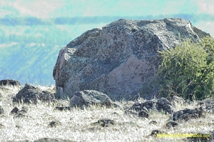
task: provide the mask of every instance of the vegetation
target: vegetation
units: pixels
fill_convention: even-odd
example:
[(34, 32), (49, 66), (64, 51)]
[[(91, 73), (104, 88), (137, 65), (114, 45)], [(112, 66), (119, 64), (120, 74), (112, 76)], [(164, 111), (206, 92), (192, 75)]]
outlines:
[(201, 42), (195, 43), (190, 40), (186, 40), (176, 47), (171, 49), (159, 52), (162, 59), (162, 62), (158, 70), (159, 83), (161, 84), (159, 89), (159, 93), (161, 96), (176, 95), (181, 96), (186, 99), (204, 99), (208, 97), (212, 97), (214, 92), (214, 39), (210, 37), (206, 37), (201, 40)]
[[(107, 107), (93, 106), (85, 109), (75, 108), (75, 107), (70, 110), (62, 111), (55, 110), (55, 106), (68, 105), (70, 101), (63, 100), (59, 100), (55, 103), (51, 104), (40, 102), (36, 105), (30, 104), (22, 104), (13, 105), (11, 98), (22, 88), (8, 86), (0, 88), (0, 93), (2, 94), (2, 98), (0, 102), (0, 106), (4, 109), (4, 114), (0, 118), (0, 142), (17, 141), (32, 141), (45, 138), (61, 139), (75, 141), (91, 141), (95, 142), (106, 141), (128, 141), (132, 142), (141, 141), (183, 141), (188, 139), (181, 137), (177, 137), (162, 138), (150, 136), (153, 130), (159, 130), (165, 133), (174, 135), (181, 134), (195, 134), (199, 133), (209, 134), (211, 129), (213, 131), (213, 123), (214, 113), (208, 113), (204, 117), (189, 120), (188, 123), (180, 123), (176, 128), (170, 129), (165, 126), (169, 119), (169, 115), (154, 111), (150, 111), (149, 118), (143, 118), (130, 114), (124, 113), (125, 109), (131, 107), (134, 102), (130, 101), (117, 102), (122, 108), (118, 107), (106, 108)], [(28, 108), (28, 112), (17, 117), (15, 114), (10, 114), (11, 110), (15, 107), (21, 110), (23, 106)], [(177, 104), (174, 111), (196, 107), (197, 102), (193, 102), (190, 104)], [(94, 125), (97, 122), (102, 119), (109, 119), (114, 120), (115, 124), (104, 127), (98, 124)], [(54, 92), (53, 87), (38, 86), (43, 89)], [(50, 127), (51, 122), (57, 122), (56, 126)], [(156, 121), (156, 124), (150, 124), (151, 121)]]

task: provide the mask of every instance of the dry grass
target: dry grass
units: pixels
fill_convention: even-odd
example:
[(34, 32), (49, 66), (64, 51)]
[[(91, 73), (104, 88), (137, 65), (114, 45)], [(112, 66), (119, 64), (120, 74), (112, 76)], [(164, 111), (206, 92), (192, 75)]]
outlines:
[[(157, 129), (168, 133), (169, 134), (174, 134), (197, 133), (199, 132), (208, 133), (214, 128), (214, 114), (207, 114), (205, 118), (193, 119), (187, 122), (180, 123), (177, 127), (169, 129), (165, 128), (165, 124), (169, 118), (169, 115), (166, 115), (160, 112), (150, 112), (150, 116), (149, 119), (136, 117), (137, 116), (129, 115), (125, 114), (123, 109), (117, 108), (109, 108), (94, 106), (92, 106), (86, 109), (82, 110), (78, 108), (74, 108), (69, 111), (58, 111), (54, 109), (57, 104), (53, 104), (51, 105), (43, 103), (36, 105), (29, 105), (21, 104), (17, 106), (20, 110), (22, 106), (27, 106), (29, 110), (25, 117), (17, 118), (13, 117), (10, 112), (14, 107), (12, 103), (11, 97), (15, 95), (21, 88), (13, 87), (6, 87), (6, 89), (0, 89), (2, 96), (0, 99), (0, 104), (4, 109), (5, 112), (3, 116), (0, 116), (0, 142), (13, 141), (18, 141), (29, 140), (31, 141), (46, 137), (47, 138), (58, 138), (76, 141), (86, 141), (84, 142), (93, 141), (112, 141), (110, 142), (117, 141), (119, 142), (124, 141), (135, 141), (139, 142), (150, 141), (182, 141), (182, 139), (176, 139), (168, 138), (166, 139), (156, 138), (149, 136), (153, 130)], [(93, 123), (104, 118), (108, 118), (114, 120), (116, 124), (108, 127), (102, 127), (98, 125), (93, 125)], [(176, 109), (179, 110), (185, 108), (194, 108), (197, 103), (194, 103), (190, 105), (181, 105), (177, 104)], [(48, 124), (52, 121), (58, 121), (62, 123), (55, 127), (49, 127)], [(133, 102), (127, 102), (118, 102), (124, 107), (132, 106)], [(157, 122), (156, 126), (148, 123), (153, 120)], [(53, 90), (53, 87), (43, 87), (43, 89)], [(69, 102), (64, 101), (65, 104)]]

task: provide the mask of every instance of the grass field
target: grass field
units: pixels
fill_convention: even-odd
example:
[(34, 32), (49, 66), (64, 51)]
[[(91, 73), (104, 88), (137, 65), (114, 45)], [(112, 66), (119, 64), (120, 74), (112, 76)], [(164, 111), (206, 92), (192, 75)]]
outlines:
[[(111, 142), (116, 141), (120, 142), (131, 141), (142, 142), (151, 141), (184, 141), (186, 138), (180, 138), (186, 134), (209, 133), (214, 130), (214, 113), (207, 113), (203, 118), (193, 119), (187, 122), (179, 123), (178, 127), (168, 128), (165, 125), (171, 114), (165, 114), (161, 112), (149, 111), (150, 116), (149, 119), (145, 118), (140, 118), (134, 115), (129, 114), (125, 114), (125, 109), (131, 106), (135, 102), (127, 101), (116, 102), (122, 107), (108, 108), (97, 106), (92, 106), (85, 109), (73, 108), (69, 111), (63, 111), (55, 110), (54, 108), (62, 104), (69, 105), (69, 100), (60, 100), (53, 104), (44, 103), (40, 103), (36, 105), (16, 104), (15, 106), (12, 102), (12, 97), (22, 88), (14, 87), (1, 87), (0, 90), (1, 97), (0, 98), (0, 106), (2, 106), (4, 110), (4, 114), (0, 116), (0, 142), (6, 142), (11, 141), (11, 142), (28, 140), (33, 141), (42, 138), (52, 138), (84, 142), (93, 141), (99, 142), (102, 141), (107, 141)], [(180, 134), (180, 137), (176, 138), (161, 138), (150, 136), (150, 135), (153, 130), (159, 130), (165, 133), (177, 135)], [(10, 114), (11, 110), (16, 106), (20, 109), (25, 106), (29, 109), (25, 116), (16, 117)], [(93, 124), (101, 119), (107, 119), (114, 120), (114, 125), (110, 125), (107, 127), (103, 127), (98, 124)], [(197, 101), (190, 104), (176, 104), (176, 110), (180, 110), (186, 108), (196, 108)], [(57, 122), (56, 126), (52, 127), (48, 124), (53, 121)], [(52, 87), (41, 87), (42, 89), (54, 91)], [(156, 121), (158, 124), (148, 124), (152, 121)]]

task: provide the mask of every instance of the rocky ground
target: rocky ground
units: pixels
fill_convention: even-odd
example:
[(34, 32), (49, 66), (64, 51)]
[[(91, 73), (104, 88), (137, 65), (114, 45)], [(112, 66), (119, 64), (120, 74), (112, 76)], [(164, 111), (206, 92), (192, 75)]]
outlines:
[[(108, 101), (108, 104), (104, 101), (96, 101), (92, 98), (87, 98), (89, 103), (82, 105), (79, 103), (77, 107), (71, 105), (72, 102), (78, 102), (73, 99), (78, 98), (78, 95), (67, 100), (58, 100), (54, 98), (53, 93), (55, 92), (54, 87), (46, 87), (27, 85), (23, 86), (17, 85), (13, 86), (3, 85), (0, 86), (0, 142), (24, 142), (31, 141), (42, 142), (53, 141), (57, 142), (84, 141), (135, 141), (139, 142), (150, 141), (198, 141), (202, 140), (207, 141), (212, 141), (214, 134), (214, 100), (208, 100), (197, 102), (187, 102), (178, 97), (171, 97), (167, 99), (162, 98), (148, 101), (140, 98), (135, 101), (122, 101), (118, 102)], [(208, 138), (187, 138), (191, 134), (195, 135), (191, 137), (210, 137)], [(91, 91), (78, 93), (83, 96)], [(104, 98), (103, 93), (101, 98)], [(80, 100), (79, 102), (84, 102)]]

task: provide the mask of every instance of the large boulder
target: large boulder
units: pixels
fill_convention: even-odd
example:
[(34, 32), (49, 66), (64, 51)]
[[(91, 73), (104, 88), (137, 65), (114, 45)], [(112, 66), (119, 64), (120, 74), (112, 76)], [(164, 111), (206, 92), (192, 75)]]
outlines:
[(13, 102), (22, 103), (20, 102), (27, 103), (32, 103), (36, 104), (39, 102), (37, 101), (47, 102), (51, 102), (55, 101), (55, 97), (54, 94), (48, 91), (45, 91), (41, 89), (38, 87), (34, 86), (30, 84), (25, 84), (24, 88), (21, 89), (16, 95), (13, 99)]
[[(160, 63), (157, 50), (164, 50), (175, 47), (179, 42), (189, 38), (194, 42), (199, 41), (202, 37), (210, 35), (192, 26), (191, 22), (181, 19), (167, 18), (160, 20), (125, 20), (121, 19), (111, 23), (101, 29), (95, 28), (84, 33), (72, 41), (65, 47), (60, 50), (53, 72), (53, 76), (55, 80), (57, 93), (60, 97), (67, 96), (71, 96), (75, 91), (90, 90), (96, 90), (105, 93), (112, 99), (123, 99), (121, 98), (130, 99), (135, 98), (139, 92), (143, 92), (140, 96), (146, 99), (152, 99), (156, 93), (157, 88), (151, 87), (150, 82), (154, 76)], [(140, 91), (142, 87), (147, 88), (146, 91)]]

